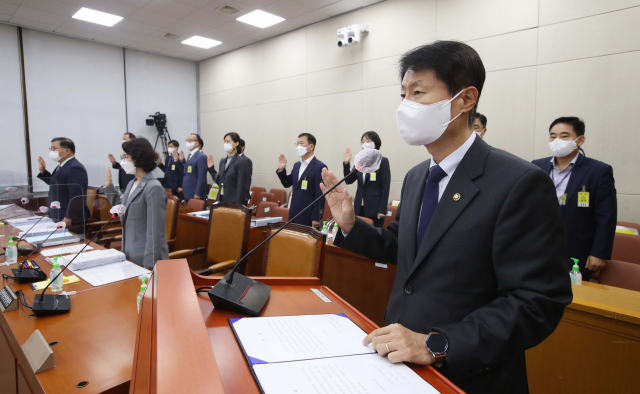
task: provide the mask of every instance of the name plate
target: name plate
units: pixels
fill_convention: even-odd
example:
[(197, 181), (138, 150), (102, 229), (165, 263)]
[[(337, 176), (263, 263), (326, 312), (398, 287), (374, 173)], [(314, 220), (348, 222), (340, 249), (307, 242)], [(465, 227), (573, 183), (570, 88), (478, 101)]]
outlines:
[(54, 354), (50, 347), (38, 329), (36, 329), (27, 341), (22, 345), (22, 349), (32, 369), (35, 374), (50, 369), (54, 367)]
[(5, 288), (0, 289), (0, 308), (4, 312), (2, 313), (18, 309), (18, 300), (16, 295), (14, 291), (8, 286), (3, 287)]

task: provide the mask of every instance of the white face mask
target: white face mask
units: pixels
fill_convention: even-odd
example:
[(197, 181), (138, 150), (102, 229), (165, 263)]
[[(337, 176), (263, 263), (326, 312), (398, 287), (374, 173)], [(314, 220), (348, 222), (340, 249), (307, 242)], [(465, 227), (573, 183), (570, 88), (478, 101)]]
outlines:
[(478, 137), (482, 138), (482, 133), (484, 130), (482, 131), (474, 131), (477, 135)]
[(564, 157), (572, 153), (577, 147), (576, 140), (564, 140), (557, 138), (549, 142), (549, 145), (551, 152), (554, 157)]
[(190, 151), (194, 149), (195, 145), (195, 142), (189, 141), (188, 140), (185, 144), (186, 148)]
[(125, 159), (121, 159), (123, 160), (120, 163), (120, 165), (127, 175), (128, 174), (134, 174), (136, 170), (134, 163)]
[(224, 144), (223, 148), (225, 152), (229, 153), (233, 151), (233, 145), (228, 143), (224, 143)]
[(61, 152), (55, 151), (49, 151), (49, 156), (51, 160), (58, 162), (62, 159), (61, 158), (59, 154)]
[(362, 143), (362, 149), (364, 150), (368, 150), (375, 149), (375, 143), (371, 142), (364, 142), (366, 143)]
[(308, 147), (298, 145), (296, 148), (297, 154), (300, 157), (302, 157), (308, 153), (307, 148)]
[(448, 100), (444, 100), (433, 104), (426, 105), (407, 100), (403, 100), (396, 112), (396, 117), (398, 129), (404, 141), (408, 144), (414, 146), (419, 146), (429, 144), (440, 138), (447, 128), (449, 124), (462, 114), (461, 113), (451, 119), (450, 103), (461, 94), (465, 90), (462, 90), (452, 98)]
[(122, 140), (122, 143), (128, 142), (126, 140)]
[(175, 152), (175, 148), (169, 147), (168, 149), (168, 153), (171, 155)]

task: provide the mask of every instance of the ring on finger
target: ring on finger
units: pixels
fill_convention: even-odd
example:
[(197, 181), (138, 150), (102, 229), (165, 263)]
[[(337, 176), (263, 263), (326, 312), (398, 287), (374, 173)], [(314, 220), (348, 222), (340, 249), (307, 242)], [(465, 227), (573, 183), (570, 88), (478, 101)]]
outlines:
[(388, 353), (390, 353), (391, 352), (388, 345), (388, 342), (386, 342), (385, 345)]

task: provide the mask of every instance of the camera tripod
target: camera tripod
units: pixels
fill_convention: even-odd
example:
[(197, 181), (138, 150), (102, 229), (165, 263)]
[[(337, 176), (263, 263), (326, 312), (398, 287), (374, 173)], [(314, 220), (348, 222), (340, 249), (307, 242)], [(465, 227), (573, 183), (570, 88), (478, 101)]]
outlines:
[(158, 128), (158, 134), (154, 147), (155, 151), (159, 141), (161, 144), (163, 154), (164, 152), (164, 157), (165, 159), (168, 155), (168, 143), (171, 139), (168, 129), (169, 128), (163, 127), (165, 128)]

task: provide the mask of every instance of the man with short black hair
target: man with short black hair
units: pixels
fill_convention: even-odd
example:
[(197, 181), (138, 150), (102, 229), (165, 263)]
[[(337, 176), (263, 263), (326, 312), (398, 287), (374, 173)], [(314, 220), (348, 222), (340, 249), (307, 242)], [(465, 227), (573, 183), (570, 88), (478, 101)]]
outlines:
[[(124, 192), (129, 182), (135, 179), (135, 175), (126, 173), (119, 163), (112, 154), (109, 154), (108, 157), (112, 165), (112, 168), (118, 170), (118, 178), (120, 191)], [(122, 143), (129, 141), (137, 137), (132, 133), (126, 132), (123, 136)]]
[(52, 139), (49, 151), (49, 158), (58, 163), (52, 174), (46, 170), (46, 164), (41, 155), (38, 159), (38, 168), (40, 173), (36, 176), (50, 186), (48, 196), (49, 204), (54, 201), (60, 201), (60, 208), (49, 210), (49, 217), (55, 221), (64, 221), (70, 231), (80, 234), (84, 233), (84, 225), (90, 217), (90, 212), (86, 204), (86, 197), (88, 185), (88, 177), (86, 169), (75, 157), (75, 144), (71, 139), (62, 137)]
[(192, 133), (187, 137), (185, 145), (189, 152), (184, 163), (184, 170), (182, 184), (182, 190), (185, 200), (189, 200), (193, 198), (200, 199), (204, 199), (206, 195), (207, 179), (207, 156), (201, 150), (204, 143), (202, 139), (198, 134)]
[(476, 134), (481, 138), (483, 138), (487, 131), (487, 118), (484, 114), (476, 113), (473, 125), (473, 129)]
[(168, 155), (163, 165), (160, 155), (158, 158), (158, 167), (164, 172), (163, 187), (172, 189), (172, 194), (178, 196), (178, 189), (182, 187), (182, 183), (184, 168), (183, 162), (179, 160), (179, 152), (178, 154), (179, 143), (175, 140), (168, 141)]
[[(325, 164), (318, 160), (315, 156), (316, 138), (312, 135), (308, 133), (301, 133), (295, 145), (297, 154), (301, 159), (294, 164), (291, 174), (287, 175), (286, 167), (287, 163), (285, 156), (282, 153), (279, 158), (278, 169), (276, 172), (284, 188), (292, 187), (292, 194), (291, 203), (289, 207), (289, 219), (293, 218), (307, 206), (321, 195), (320, 184), (322, 182), (321, 173), (323, 168), (327, 168)], [(301, 215), (295, 222), (296, 223), (318, 228), (322, 219), (325, 202), (323, 197), (319, 202), (315, 203), (313, 207)]]
[[(528, 393), (525, 350), (537, 345), (554, 331), (572, 297), (562, 219), (550, 178), (535, 166), (513, 155), (491, 147), (473, 132), (476, 109), (485, 79), (485, 69), (477, 52), (465, 43), (454, 41), (440, 41), (408, 51), (400, 59), (400, 95), (403, 99), (395, 115), (401, 138), (410, 146), (425, 146), (431, 158), (415, 166), (405, 176), (395, 222), (380, 232), (355, 216), (352, 199), (342, 184), (327, 195), (328, 204), (340, 229), (333, 244), (377, 261), (397, 264), (397, 271), (385, 318), (388, 326), (373, 331), (363, 342), (391, 361), (435, 365), (438, 370), (467, 393)], [(335, 174), (323, 169), (324, 191), (339, 182)]]
[[(588, 281), (593, 273), (602, 269), (611, 258), (617, 220), (617, 199), (612, 167), (606, 163), (587, 157), (582, 148), (586, 140), (584, 122), (577, 117), (560, 117), (552, 122), (549, 129), (549, 146), (553, 156), (532, 161), (552, 178), (563, 217), (569, 258), (578, 258), (583, 281)], [(567, 260), (567, 266), (571, 266), (571, 262)]]

